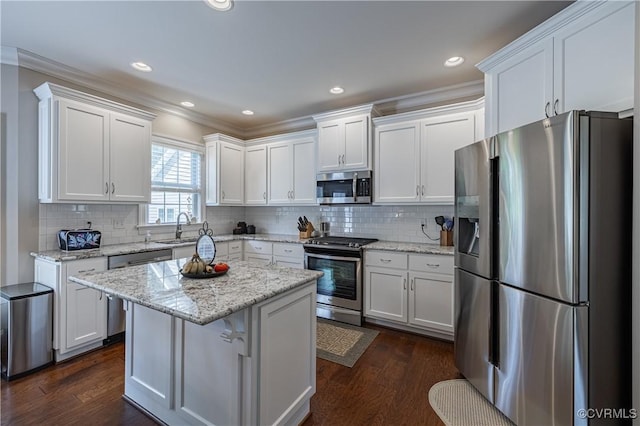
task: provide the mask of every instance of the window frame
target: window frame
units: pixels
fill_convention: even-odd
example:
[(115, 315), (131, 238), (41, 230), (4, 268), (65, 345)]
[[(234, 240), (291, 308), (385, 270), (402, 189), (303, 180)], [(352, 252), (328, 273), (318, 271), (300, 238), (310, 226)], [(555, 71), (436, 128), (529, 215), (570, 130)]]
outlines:
[[(187, 151), (196, 152), (200, 157), (200, 187), (198, 192), (200, 197), (200, 211), (194, 214), (197, 218), (197, 223), (191, 224), (198, 224), (204, 222), (206, 213), (205, 184), (205, 157), (206, 153), (204, 144), (195, 142), (157, 134), (152, 134), (151, 141), (151, 146), (156, 145)], [(139, 204), (138, 229), (151, 228), (175, 227), (175, 223), (163, 223), (159, 224), (151, 223), (147, 223), (150, 203)], [(152, 147), (149, 153), (150, 158), (152, 154)], [(151, 192), (154, 188), (151, 182)], [(147, 177), (151, 180), (151, 176)]]

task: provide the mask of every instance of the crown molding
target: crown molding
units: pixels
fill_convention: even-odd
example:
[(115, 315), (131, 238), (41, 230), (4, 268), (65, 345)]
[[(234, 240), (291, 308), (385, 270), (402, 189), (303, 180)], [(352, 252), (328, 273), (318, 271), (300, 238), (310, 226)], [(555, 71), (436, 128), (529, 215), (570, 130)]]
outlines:
[[(604, 0), (577, 0), (545, 21), (485, 59), (478, 63), (476, 67), (485, 73), (515, 54), (526, 49), (549, 36), (561, 28), (567, 25), (593, 10), (611, 2)], [(619, 3), (622, 7), (629, 2), (619, 1), (615, 1), (612, 3)]]
[(440, 116), (444, 114), (464, 112), (480, 110), (484, 107), (484, 97), (477, 98), (478, 99), (433, 107), (402, 113), (395, 114), (374, 118), (372, 120), (376, 126), (385, 124), (410, 121), (423, 119), (435, 116)]
[(116, 84), (96, 77), (90, 74), (24, 50), (2, 46), (2, 63), (13, 64), (54, 77), (158, 111), (181, 117), (213, 129), (218, 133), (228, 134), (240, 139), (247, 140), (274, 135), (315, 129), (317, 125), (316, 119), (346, 112), (354, 113), (362, 108), (365, 114), (367, 109), (373, 117), (390, 115), (418, 109), (423, 109), (435, 104), (455, 101), (465, 98), (484, 96), (484, 82), (479, 80), (412, 94), (380, 100), (372, 103), (324, 113), (300, 117), (248, 128), (239, 128), (231, 124), (194, 111), (183, 108), (137, 91), (127, 90)]
[(314, 127), (313, 129), (286, 133), (252, 139), (245, 141), (245, 146), (251, 146), (277, 142), (295, 140), (299, 140), (306, 139), (315, 140), (317, 136), (317, 129)]
[(96, 77), (90, 74), (38, 55), (21, 49), (17, 49), (17, 56), (19, 66), (77, 84), (100, 92), (150, 108), (178, 116), (217, 130), (223, 132), (234, 134), (242, 134), (241, 130), (230, 124), (193, 111), (188, 111), (174, 105), (131, 89), (125, 89), (118, 85)]
[(316, 128), (317, 124), (312, 116), (304, 116), (273, 123), (257, 126), (244, 130), (244, 138), (248, 140), (266, 136), (307, 130)]
[(484, 80), (476, 80), (470, 82), (453, 85), (408, 95), (398, 97), (390, 98), (376, 102), (376, 109), (384, 116), (401, 113), (407, 111), (426, 108), (432, 105), (445, 102), (451, 102), (466, 98), (484, 96)]

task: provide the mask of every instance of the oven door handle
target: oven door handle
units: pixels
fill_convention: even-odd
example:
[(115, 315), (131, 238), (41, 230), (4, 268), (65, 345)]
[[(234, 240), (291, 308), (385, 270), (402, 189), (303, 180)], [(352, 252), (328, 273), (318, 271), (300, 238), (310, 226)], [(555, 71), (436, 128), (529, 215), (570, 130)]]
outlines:
[(325, 255), (313, 253), (305, 253), (305, 255), (308, 259), (310, 257), (315, 258), (332, 260), (349, 261), (354, 263), (358, 263), (362, 261), (360, 257), (349, 257), (330, 255)]

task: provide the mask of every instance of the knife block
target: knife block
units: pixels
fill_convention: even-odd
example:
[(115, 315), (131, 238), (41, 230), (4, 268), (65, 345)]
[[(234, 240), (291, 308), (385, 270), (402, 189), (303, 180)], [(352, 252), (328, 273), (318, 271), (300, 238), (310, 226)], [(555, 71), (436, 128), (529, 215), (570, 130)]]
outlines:
[(453, 232), (450, 230), (444, 230), (440, 232), (440, 245), (443, 246), (453, 246)]
[(302, 239), (307, 239), (311, 238), (311, 235), (314, 230), (314, 228), (311, 222), (309, 222), (305, 231), (300, 231), (299, 234), (299, 238)]

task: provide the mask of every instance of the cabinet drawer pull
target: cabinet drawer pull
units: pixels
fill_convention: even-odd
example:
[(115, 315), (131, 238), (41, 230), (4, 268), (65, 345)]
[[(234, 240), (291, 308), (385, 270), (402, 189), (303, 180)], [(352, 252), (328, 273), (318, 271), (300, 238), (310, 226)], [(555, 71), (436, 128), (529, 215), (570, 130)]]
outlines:
[(112, 181), (112, 189), (111, 193), (114, 194), (115, 192), (115, 185)]
[(549, 112), (550, 102), (548, 102), (545, 104), (545, 108), (544, 110), (546, 119), (547, 118), (549, 118)]
[(553, 108), (554, 115), (558, 115), (557, 107), (559, 103), (559, 99), (556, 99), (554, 103)]
[(267, 200), (266, 199), (266, 192), (263, 192), (263, 199)]
[(423, 184), (421, 188), (422, 189), (421, 194), (423, 197), (425, 194), (425, 187)]
[(289, 249), (285, 249), (283, 250), (287, 253), (292, 253), (293, 250)]
[(258, 246), (256, 246), (255, 249), (258, 250), (262, 250), (262, 247)]
[(416, 196), (419, 196), (420, 194), (420, 187), (418, 184), (416, 187)]
[(107, 182), (105, 183), (106, 187), (105, 194), (108, 194), (109, 192), (109, 183)]
[(342, 157), (342, 163), (344, 166), (345, 162), (345, 154), (343, 154)]
[(82, 273), (91, 272), (95, 271), (95, 268), (90, 268), (92, 269), (83, 270), (79, 270), (78, 273)]
[(411, 291), (414, 291), (414, 280), (412, 277), (410, 287)]
[(440, 264), (427, 263), (426, 265), (431, 268), (436, 268), (440, 266)]
[(388, 263), (391, 262), (391, 259), (384, 259), (380, 258), (379, 260), (384, 263)]

